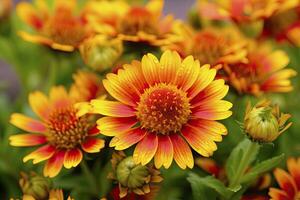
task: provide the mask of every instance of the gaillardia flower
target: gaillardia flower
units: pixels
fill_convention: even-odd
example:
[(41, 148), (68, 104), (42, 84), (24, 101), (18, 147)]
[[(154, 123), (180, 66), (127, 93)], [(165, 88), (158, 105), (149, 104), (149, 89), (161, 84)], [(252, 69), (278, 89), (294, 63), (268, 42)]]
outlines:
[[(135, 196), (140, 197), (137, 199), (148, 199), (155, 194), (151, 190), (152, 187), (156, 187), (153, 184), (161, 182), (162, 178), (159, 171), (155, 169), (152, 165), (148, 165), (144, 166), (140, 164), (136, 164), (131, 156), (128, 157), (121, 151), (117, 152), (114, 152), (111, 160), (113, 169), (113, 173), (109, 173), (109, 178), (113, 179), (117, 181), (119, 186), (119, 198), (123, 198), (128, 195), (134, 198)], [(149, 198), (142, 198), (146, 195)], [(133, 192), (136, 195), (132, 195)], [(153, 190), (156, 192), (158, 190)]]
[(289, 78), (295, 76), (297, 72), (292, 69), (283, 69), (288, 65), (289, 61), (288, 55), (284, 52), (280, 50), (272, 50), (271, 46), (267, 44), (258, 44), (254, 41), (250, 41), (249, 44), (247, 57), (248, 61), (247, 63), (238, 63), (234, 64), (224, 65), (225, 77), (224, 77), (228, 82), (231, 85), (240, 93), (246, 93), (258, 96), (264, 93), (285, 92), (292, 91), (293, 87)]
[(177, 52), (165, 51), (159, 61), (154, 55), (150, 54), (143, 56), (142, 61), (134, 61), (130, 64), (123, 65), (123, 69), (119, 69), (117, 74), (110, 73), (103, 82), (104, 86), (109, 94), (118, 101), (96, 100), (92, 100), (88, 110), (86, 105), (82, 108), (84, 112), (89, 112), (98, 113), (106, 116), (97, 121), (99, 129), (103, 135), (115, 137), (110, 141), (110, 146), (118, 150), (126, 149), (138, 142), (133, 154), (133, 158), (137, 164), (141, 163), (143, 165), (148, 163), (154, 158), (155, 167), (159, 168), (162, 166), (169, 168), (172, 162), (173, 158), (180, 167), (184, 169), (187, 167), (192, 168), (194, 164), (194, 161), (190, 146), (200, 154), (207, 157), (211, 155), (217, 148), (215, 141), (222, 141), (222, 135), (228, 133), (226, 129), (221, 123), (214, 121), (227, 118), (232, 114), (229, 110), (232, 106), (232, 104), (221, 99), (228, 93), (228, 86), (224, 84), (224, 80), (215, 80), (216, 70), (207, 65), (200, 67), (199, 60), (194, 60), (193, 56), (189, 56), (182, 60)]
[(51, 9), (49, 5), (47, 5), (46, 1), (40, 1), (36, 0), (34, 6), (30, 3), (26, 2), (22, 2), (17, 5), (17, 12), (21, 19), (30, 26), (34, 29), (35, 33), (33, 34), (22, 31), (19, 32), (19, 34), (24, 40), (49, 46), (54, 49), (68, 52), (72, 51), (78, 47), (81, 41), (86, 38), (90, 34), (91, 30), (89, 30), (88, 25), (85, 21), (82, 16), (75, 16), (76, 0), (70, 0), (66, 1), (62, 0), (54, 0), (54, 9)]
[(57, 175), (63, 166), (68, 169), (77, 166), (81, 161), (83, 157), (82, 151), (89, 153), (95, 153), (100, 151), (104, 146), (104, 140), (94, 137), (99, 133), (90, 116), (86, 115), (79, 117), (76, 116), (77, 110), (74, 105), (77, 101), (68, 94), (64, 87), (60, 86), (51, 88), (49, 98), (40, 92), (34, 92), (29, 95), (29, 103), (35, 113), (39, 116), (40, 120), (37, 120), (19, 113), (12, 114), (10, 122), (17, 127), (29, 133), (10, 136), (10, 144), (13, 146), (27, 147), (32, 146), (43, 145), (22, 159), (25, 162), (32, 159), (34, 164), (47, 160), (44, 169), (44, 175), (46, 176), (53, 177)]
[(244, 120), (243, 128), (245, 132), (252, 140), (262, 142), (271, 142), (275, 140), (280, 134), (289, 128), (292, 124), (292, 122), (286, 124), (287, 120), (292, 116), (289, 114), (285, 114), (280, 112), (278, 105), (272, 106), (270, 101), (264, 100), (257, 103), (252, 109), (250, 103), (247, 106), (245, 115)]
[(290, 1), (291, 0), (280, 0), (282, 1), (276, 0), (216, 0), (210, 1), (204, 0), (198, 0), (199, 13), (202, 17), (211, 19), (220, 20), (231, 20), (239, 23), (246, 22), (251, 22), (266, 18), (270, 16), (279, 9), (282, 3)]
[[(110, 12), (110, 18), (109, 15), (101, 15), (103, 8), (100, 6), (104, 4), (100, 0), (99, 5), (94, 7), (99, 7), (100, 14), (98, 16), (95, 12), (95, 9), (88, 9), (92, 11), (90, 11), (89, 18), (92, 24), (95, 24), (95, 21), (98, 22), (98, 28), (94, 28), (100, 32), (109, 32), (106, 30), (110, 30), (110, 34), (124, 41), (135, 42), (141, 42), (156, 46), (158, 46), (169, 43), (175, 38), (171, 37), (174, 23), (179, 21), (174, 21), (172, 16), (170, 15), (162, 17), (162, 12), (164, 1), (162, 0), (151, 0), (145, 5), (129, 5), (120, 7), (116, 7), (115, 11)], [(117, 2), (111, 4), (111, 6), (115, 6)]]
[(199, 63), (208, 64), (214, 66), (218, 64), (222, 64), (242, 62), (247, 62), (246, 58), (247, 52), (247, 42), (238, 31), (238, 30), (232, 27), (222, 28), (218, 28), (208, 27), (196, 32), (191, 29), (185, 25), (178, 25), (174, 30), (177, 34), (182, 36), (182, 40), (178, 42), (175, 42), (163, 48), (175, 50), (183, 57), (190, 55), (195, 56), (193, 57), (201, 62)]
[(296, 200), (300, 199), (300, 158), (289, 158), (287, 161), (287, 166), (289, 173), (282, 169), (278, 168), (274, 170), (274, 174), (277, 181), (281, 189), (274, 188), (270, 188), (269, 193), (271, 200)]

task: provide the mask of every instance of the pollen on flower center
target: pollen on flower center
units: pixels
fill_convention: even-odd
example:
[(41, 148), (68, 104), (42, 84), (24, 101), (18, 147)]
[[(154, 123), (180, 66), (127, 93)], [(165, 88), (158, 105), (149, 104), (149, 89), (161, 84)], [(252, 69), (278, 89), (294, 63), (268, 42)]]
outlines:
[(172, 132), (176, 132), (180, 130), (182, 126), (187, 122), (191, 112), (190, 107), (189, 100), (185, 92), (179, 89), (173, 85), (162, 83), (160, 83), (145, 90), (140, 99), (137, 110), (137, 117), (140, 121), (142, 127), (153, 132), (164, 134), (168, 134)]
[(72, 107), (67, 107), (69, 108), (64, 108), (56, 110), (52, 112), (47, 123), (49, 132), (48, 139), (50, 143), (58, 148), (67, 149), (71, 149), (82, 143), (86, 137), (90, 126), (86, 117), (82, 117), (78, 118), (76, 115), (76, 110)]

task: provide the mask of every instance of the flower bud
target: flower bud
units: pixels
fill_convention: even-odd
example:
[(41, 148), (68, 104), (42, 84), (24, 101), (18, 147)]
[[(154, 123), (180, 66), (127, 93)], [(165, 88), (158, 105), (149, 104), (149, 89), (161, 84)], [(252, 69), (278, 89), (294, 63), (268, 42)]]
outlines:
[(291, 117), (289, 114), (284, 114), (279, 112), (279, 108), (276, 104), (275, 106), (271, 105), (270, 101), (263, 100), (257, 104), (252, 108), (250, 104), (248, 104), (245, 115), (243, 127), (245, 132), (252, 140), (260, 142), (271, 142), (275, 140), (281, 133), (291, 126), (292, 123), (285, 125), (287, 120)]
[(122, 53), (123, 50), (122, 43), (119, 39), (110, 39), (105, 36), (101, 35), (97, 35), (97, 36), (92, 37), (85, 40), (80, 46), (80, 52), (85, 64), (94, 69), (101, 72), (113, 67), (113, 66)]
[(121, 161), (117, 167), (116, 175), (119, 182), (123, 186), (130, 188), (137, 188), (143, 186), (149, 178), (149, 172), (147, 167), (145, 166), (140, 165), (136, 165), (132, 157), (133, 156), (130, 156)]
[(21, 177), (19, 181), (19, 184), (21, 188), (24, 195), (32, 196), (33, 198), (37, 200), (46, 199), (48, 198), (51, 187), (51, 184), (49, 180), (42, 176), (40, 176), (33, 172), (32, 171), (29, 175), (22, 172), (21, 173)]
[(119, 184), (119, 197), (122, 198), (126, 196), (127, 194), (132, 192), (138, 195), (144, 195), (150, 193), (150, 188), (153, 188), (153, 183), (157, 183), (163, 181), (158, 170), (154, 169), (152, 165), (146, 165), (144, 166), (140, 164), (135, 163), (132, 156), (127, 157), (123, 152), (114, 152), (111, 160), (113, 169), (113, 173), (109, 174), (109, 178), (116, 180)]

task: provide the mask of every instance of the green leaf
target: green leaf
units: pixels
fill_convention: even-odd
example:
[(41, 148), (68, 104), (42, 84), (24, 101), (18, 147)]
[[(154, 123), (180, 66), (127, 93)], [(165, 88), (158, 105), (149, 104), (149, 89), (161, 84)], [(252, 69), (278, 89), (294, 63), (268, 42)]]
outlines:
[(259, 176), (260, 175), (270, 170), (280, 164), (281, 162), (284, 158), (284, 154), (280, 154), (282, 155), (277, 156), (259, 163), (252, 168), (251, 169), (241, 180), (241, 183), (246, 183), (253, 180)]
[(240, 185), (240, 181), (246, 170), (253, 161), (254, 161), (259, 150), (259, 146), (258, 144), (251, 141), (247, 138), (246, 138), (238, 144), (232, 151), (227, 161), (225, 168), (228, 179), (230, 184), (229, 184), (232, 191), (237, 191), (237, 189), (241, 187)]
[(218, 195), (228, 200), (233, 193), (233, 192), (228, 189), (221, 181), (212, 176), (201, 177), (196, 174), (192, 173), (190, 173), (188, 179), (187, 177), (188, 180), (191, 184), (193, 192), (195, 199), (212, 199), (205, 196), (204, 198), (203, 195), (207, 193), (203, 193), (205, 190), (205, 188), (211, 189), (215, 192), (213, 193), (217, 192)]

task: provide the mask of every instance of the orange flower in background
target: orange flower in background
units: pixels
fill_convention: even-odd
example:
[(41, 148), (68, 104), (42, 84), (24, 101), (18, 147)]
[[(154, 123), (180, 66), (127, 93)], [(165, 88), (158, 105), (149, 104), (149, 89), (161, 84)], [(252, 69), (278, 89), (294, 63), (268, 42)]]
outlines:
[(88, 27), (88, 25), (85, 21), (81, 15), (75, 15), (76, 6), (77, 6), (76, 0), (70, 0), (66, 1), (62, 0), (54, 0), (54, 7), (52, 10), (45, 0), (40, 1), (36, 0), (34, 5), (26, 2), (22, 2), (17, 5), (17, 12), (20, 17), (23, 21), (34, 29), (35, 33), (31, 34), (20, 30), (19, 34), (24, 40), (35, 43), (46, 45), (56, 50), (67, 51), (73, 51), (79, 46), (80, 42), (88, 36), (91, 32)]
[(289, 92), (294, 88), (291, 84), (290, 78), (296, 75), (296, 71), (292, 69), (283, 69), (289, 64), (289, 59), (286, 53), (280, 50), (272, 50), (272, 46), (265, 44), (258, 44), (254, 42), (249, 43), (249, 48), (247, 56), (248, 63), (240, 63), (228, 65), (224, 66), (225, 75), (225, 79), (227, 79), (230, 85), (234, 87), (239, 93), (246, 93), (258, 96), (264, 93), (285, 92)]
[(204, 0), (198, 0), (198, 4), (199, 14), (204, 18), (219, 20), (232, 20), (237, 23), (250, 22), (257, 21), (269, 17), (282, 7), (281, 6), (284, 2), (288, 2), (291, 0), (216, 0), (210, 1)]
[[(108, 3), (102, 2), (94, 2), (94, 8), (88, 7), (87, 12), (91, 21), (91, 24), (97, 24), (95, 29), (99, 32), (109, 33), (113, 36), (117, 37), (123, 41), (138, 42), (142, 42), (147, 43), (151, 45), (158, 46), (169, 43), (173, 40), (176, 40), (176, 37), (173, 37), (174, 34), (172, 32), (174, 24), (179, 23), (178, 21), (174, 21), (172, 16), (170, 15), (162, 17), (162, 12), (164, 1), (162, 0), (151, 0), (145, 5), (124, 5), (124, 1), (113, 1)], [(111, 6), (107, 6), (107, 4), (111, 4)], [(102, 10), (104, 10), (104, 14), (102, 14)], [(115, 7), (115, 10), (110, 9)], [(96, 14), (98, 10), (99, 14)], [(107, 11), (111, 10), (111, 12)]]
[(278, 168), (274, 170), (274, 175), (281, 189), (274, 188), (270, 188), (269, 193), (271, 200), (298, 200), (300, 197), (300, 158), (296, 159), (297, 158), (289, 158), (287, 162), (287, 166), (289, 173), (282, 169)]
[(288, 6), (280, 5), (284, 7), (281, 9), (274, 15), (264, 21), (264, 25), (263, 30), (262, 37), (273, 37), (278, 41), (280, 42), (287, 41), (298, 46), (300, 46), (300, 41), (299, 37), (300, 29), (300, 2), (293, 0), (291, 1), (287, 1), (286, 4), (289, 2), (289, 6), (288, 7), (290, 9), (283, 9)]
[[(29, 103), (33, 111), (39, 116), (40, 120), (37, 120), (19, 113), (12, 114), (10, 122), (17, 127), (29, 133), (10, 136), (10, 144), (13, 146), (27, 147), (41, 145), (43, 145), (22, 159), (25, 162), (32, 159), (34, 164), (47, 160), (44, 169), (44, 176), (54, 177), (59, 173), (62, 167), (69, 168), (76, 167), (81, 161), (83, 157), (82, 151), (89, 153), (98, 153), (104, 146), (104, 140), (95, 137), (99, 132), (92, 120), (91, 116), (86, 115), (79, 117), (76, 116), (77, 110), (74, 105), (77, 99), (68, 94), (64, 87), (60, 86), (51, 88), (49, 98), (40, 92), (34, 92), (29, 95)], [(97, 91), (94, 87), (91, 87), (91, 92)], [(91, 96), (84, 93), (87, 97)], [(92, 84), (87, 84), (88, 86)]]
[(82, 114), (88, 112), (98, 113), (106, 116), (97, 121), (99, 129), (103, 135), (115, 137), (110, 141), (110, 146), (118, 150), (126, 149), (137, 143), (133, 156), (136, 163), (144, 165), (148, 163), (154, 158), (155, 167), (159, 168), (162, 167), (169, 168), (172, 162), (173, 158), (179, 166), (183, 169), (187, 167), (192, 168), (194, 164), (194, 160), (190, 146), (200, 154), (206, 157), (211, 156), (213, 152), (217, 149), (215, 142), (222, 140), (222, 135), (228, 133), (226, 129), (221, 123), (214, 121), (228, 118), (232, 114), (229, 110), (233, 105), (229, 102), (221, 99), (228, 93), (228, 86), (224, 84), (224, 80), (215, 80), (216, 70), (207, 65), (200, 67), (200, 63), (191, 56), (189, 56), (182, 60), (177, 52), (165, 51), (159, 61), (154, 55), (150, 54), (143, 56), (142, 61), (134, 61), (130, 64), (125, 65), (116, 74), (109, 73), (103, 83), (105, 88), (111, 96), (118, 101), (94, 100), (91, 101), (90, 106), (79, 106)]
[(222, 63), (226, 63), (247, 62), (246, 57), (247, 51), (246, 47), (247, 43), (245, 39), (238, 30), (232, 27), (222, 28), (218, 28), (208, 27), (201, 30), (197, 32), (186, 26), (183, 25), (175, 27), (179, 35), (182, 35), (182, 41), (175, 43), (165, 47), (165, 49), (177, 50), (183, 58), (191, 54), (194, 58), (199, 60), (202, 64), (209, 64), (213, 66)]

